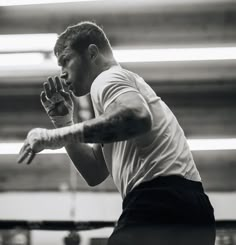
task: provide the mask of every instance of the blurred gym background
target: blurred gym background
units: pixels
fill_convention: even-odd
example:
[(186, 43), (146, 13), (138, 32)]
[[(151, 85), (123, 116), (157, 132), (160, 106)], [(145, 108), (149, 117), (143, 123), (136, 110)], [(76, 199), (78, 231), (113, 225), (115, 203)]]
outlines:
[[(172, 109), (184, 130), (208, 195), (214, 207), (217, 221), (236, 221), (236, 65), (236, 0), (128, 0), (52, 1), (0, 0), (0, 210), (0, 220), (20, 220), (33, 221), (37, 220), (72, 221), (116, 221), (121, 211), (121, 199), (110, 178), (97, 187), (89, 187), (75, 169), (64, 151), (48, 152), (38, 155), (30, 166), (16, 164), (17, 154), (28, 131), (35, 127), (53, 128), (39, 100), (39, 95), (48, 76), (59, 74), (60, 71), (52, 52), (53, 46), (57, 36), (68, 26), (83, 20), (91, 20), (102, 26), (108, 37), (122, 66), (136, 72), (142, 76)], [(69, 231), (26, 230), (20, 228), (12, 230), (0, 230), (0, 245), (36, 245), (59, 244), (104, 245), (108, 236), (112, 231), (112, 227), (74, 233)], [(216, 245), (236, 245), (236, 230), (228, 227), (217, 232)], [(77, 105), (79, 118), (91, 118), (88, 101), (82, 98)]]

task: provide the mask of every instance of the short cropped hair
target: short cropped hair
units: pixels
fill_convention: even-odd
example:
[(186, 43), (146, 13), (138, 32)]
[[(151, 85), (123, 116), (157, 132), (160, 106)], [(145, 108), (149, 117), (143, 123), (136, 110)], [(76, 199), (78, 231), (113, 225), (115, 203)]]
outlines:
[(109, 41), (104, 31), (96, 23), (88, 21), (84, 21), (72, 26), (68, 27), (64, 32), (60, 34), (55, 45), (54, 49), (54, 53), (57, 57), (66, 47), (69, 47), (75, 50), (81, 54), (85, 51), (90, 44), (94, 44), (98, 47), (101, 52), (110, 54), (112, 53), (112, 49)]

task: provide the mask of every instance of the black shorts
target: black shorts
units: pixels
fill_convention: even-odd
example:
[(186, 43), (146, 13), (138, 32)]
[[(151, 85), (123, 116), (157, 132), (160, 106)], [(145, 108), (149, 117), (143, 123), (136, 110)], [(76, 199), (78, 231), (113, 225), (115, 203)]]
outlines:
[(201, 182), (191, 181), (178, 176), (168, 176), (164, 177), (159, 177), (147, 182), (142, 183), (133, 189), (125, 198), (123, 202), (123, 211), (111, 236), (108, 243), (109, 245), (144, 244), (152, 245), (156, 244), (160, 245), (164, 244), (168, 245), (177, 244), (181, 245), (190, 244), (213, 245), (215, 241), (215, 225), (214, 210), (210, 202), (208, 197), (204, 192)]

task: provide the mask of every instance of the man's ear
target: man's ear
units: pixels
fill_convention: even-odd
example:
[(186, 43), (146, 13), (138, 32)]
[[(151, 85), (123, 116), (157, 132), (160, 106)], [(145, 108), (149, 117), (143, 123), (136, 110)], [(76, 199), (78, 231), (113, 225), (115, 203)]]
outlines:
[(92, 61), (96, 60), (97, 57), (99, 53), (99, 51), (98, 47), (94, 44), (90, 44), (88, 47), (88, 55), (90, 60)]

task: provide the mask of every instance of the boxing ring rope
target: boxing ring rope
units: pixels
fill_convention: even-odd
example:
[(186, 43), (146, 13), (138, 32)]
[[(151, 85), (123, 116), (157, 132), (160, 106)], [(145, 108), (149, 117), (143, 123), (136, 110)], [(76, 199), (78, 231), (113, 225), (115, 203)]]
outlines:
[[(114, 227), (116, 223), (115, 221), (84, 221), (80, 222), (70, 221), (49, 221), (45, 220), (39, 221), (15, 220), (0, 220), (0, 230), (15, 229), (37, 230), (59, 231), (70, 230), (80, 231), (87, 230), (97, 229), (110, 227)], [(236, 231), (236, 220), (217, 220), (216, 223), (216, 228), (217, 230), (226, 229), (235, 229)]]

